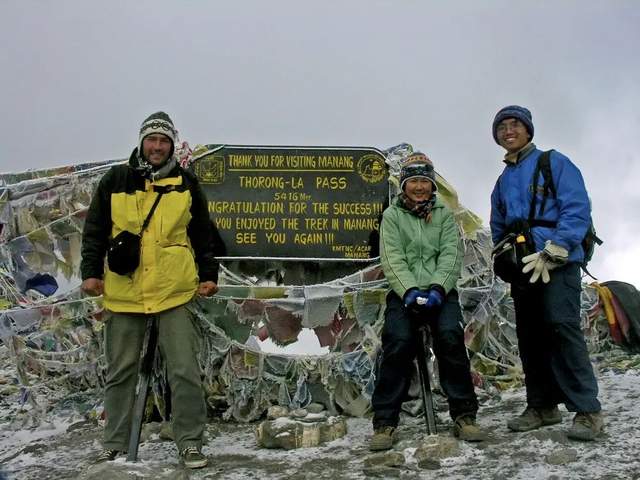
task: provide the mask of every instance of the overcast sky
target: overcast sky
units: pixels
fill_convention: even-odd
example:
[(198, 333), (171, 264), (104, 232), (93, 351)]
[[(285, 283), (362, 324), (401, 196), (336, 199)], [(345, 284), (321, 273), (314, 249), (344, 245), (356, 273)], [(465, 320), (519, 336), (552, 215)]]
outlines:
[(595, 224), (606, 245), (599, 248), (590, 269), (601, 279), (626, 280), (640, 287), (640, 251), (638, 134), (640, 130), (640, 1), (477, 1), (297, 1), (70, 1), (0, 0), (0, 172), (126, 157), (136, 143), (139, 124), (151, 112), (162, 109), (170, 113), (183, 139), (191, 144), (352, 145), (386, 148), (404, 141), (429, 154), (439, 172), (457, 188), (462, 202), (488, 222), (490, 193), (502, 166), (502, 152), (491, 137), (491, 121), (499, 107), (518, 102), (533, 112), (536, 145), (563, 151), (582, 169), (592, 200)]

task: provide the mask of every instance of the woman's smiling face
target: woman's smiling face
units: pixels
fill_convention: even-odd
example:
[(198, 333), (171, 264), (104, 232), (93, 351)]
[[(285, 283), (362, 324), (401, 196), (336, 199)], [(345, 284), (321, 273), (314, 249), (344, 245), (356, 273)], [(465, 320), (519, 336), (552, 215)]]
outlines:
[(427, 177), (412, 177), (407, 180), (404, 187), (405, 193), (409, 199), (415, 202), (427, 201), (430, 198), (433, 191), (433, 184)]

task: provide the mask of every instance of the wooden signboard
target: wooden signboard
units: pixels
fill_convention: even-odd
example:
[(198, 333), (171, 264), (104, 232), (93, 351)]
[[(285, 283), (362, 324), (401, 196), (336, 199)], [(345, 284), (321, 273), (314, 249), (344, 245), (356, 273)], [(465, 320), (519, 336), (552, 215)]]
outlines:
[(350, 261), (370, 259), (378, 254), (372, 249), (372, 239), (376, 238), (381, 215), (388, 198), (387, 170), (383, 154), (378, 149), (355, 147), (324, 147), (222, 146), (210, 145), (205, 148), (208, 153), (196, 160), (194, 168), (208, 199), (210, 217), (214, 219), (226, 246), (229, 257), (341, 260)]

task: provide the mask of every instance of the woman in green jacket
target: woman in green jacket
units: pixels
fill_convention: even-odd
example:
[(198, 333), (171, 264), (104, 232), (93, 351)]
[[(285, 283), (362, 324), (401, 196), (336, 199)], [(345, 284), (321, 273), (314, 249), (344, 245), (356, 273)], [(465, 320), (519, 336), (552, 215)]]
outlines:
[(484, 434), (477, 426), (475, 419), (478, 405), (470, 373), (470, 365), (464, 342), (463, 320), (455, 287), (461, 271), (463, 252), (458, 227), (449, 208), (438, 198), (433, 164), (424, 153), (414, 152), (404, 164), (400, 174), (401, 191), (394, 203), (384, 211), (380, 231), (381, 261), (384, 273), (392, 288), (386, 299), (385, 321), (382, 333), (382, 356), (372, 400), (374, 434), (370, 443), (370, 450), (386, 450), (392, 447), (402, 402), (406, 398), (413, 370), (412, 364), (417, 352), (418, 326), (425, 321), (429, 322), (434, 343), (434, 351), (438, 361), (441, 386), (448, 399), (450, 415), (454, 422), (454, 434), (463, 440), (476, 441), (484, 440)]

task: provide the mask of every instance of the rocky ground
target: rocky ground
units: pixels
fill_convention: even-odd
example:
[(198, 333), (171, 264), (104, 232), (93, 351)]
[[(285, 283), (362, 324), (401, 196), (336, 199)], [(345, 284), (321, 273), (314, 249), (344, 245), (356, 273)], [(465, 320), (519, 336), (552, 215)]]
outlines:
[(524, 391), (520, 389), (503, 393), (500, 398), (485, 399), (479, 414), (479, 422), (489, 433), (489, 439), (478, 444), (457, 443), (450, 438), (450, 422), (445, 412), (439, 412), (439, 442), (447, 448), (446, 458), (424, 460), (417, 449), (423, 444), (425, 427), (421, 418), (403, 416), (398, 443), (391, 453), (374, 455), (367, 450), (367, 442), (371, 433), (369, 419), (347, 418), (347, 436), (318, 447), (289, 450), (258, 449), (254, 434), (255, 424), (235, 424), (212, 420), (207, 429), (208, 441), (203, 451), (209, 458), (209, 468), (188, 472), (179, 465), (174, 442), (161, 440), (152, 427), (140, 448), (138, 463), (126, 463), (122, 457), (114, 462), (97, 466), (91, 464), (92, 457), (100, 448), (101, 427), (81, 417), (55, 415), (51, 424), (31, 429), (11, 430), (11, 396), (0, 397), (0, 464), (0, 478), (27, 480), (91, 479), (96, 480), (145, 479), (332, 479), (394, 478), (413, 479), (494, 479), (527, 480), (594, 479), (607, 480), (640, 479), (640, 372), (636, 370), (618, 371), (607, 370), (599, 373), (601, 396), (606, 416), (606, 434), (596, 442), (582, 443), (568, 440), (564, 432), (571, 422), (571, 414), (565, 411), (562, 424), (527, 433), (510, 433), (504, 424), (508, 417), (519, 413), (524, 405)]

